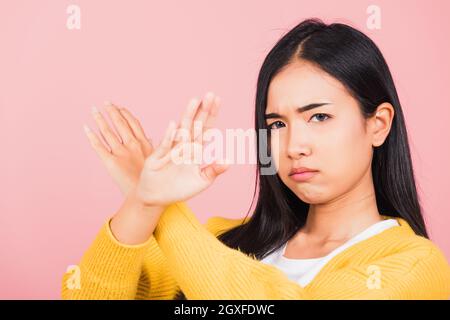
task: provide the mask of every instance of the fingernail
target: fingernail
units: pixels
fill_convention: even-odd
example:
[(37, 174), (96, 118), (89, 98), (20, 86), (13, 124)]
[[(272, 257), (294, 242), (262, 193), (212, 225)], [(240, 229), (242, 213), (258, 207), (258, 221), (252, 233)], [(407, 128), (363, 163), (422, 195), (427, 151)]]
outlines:
[(95, 113), (99, 113), (99, 111), (96, 106), (92, 106), (92, 112)]
[(83, 128), (85, 132), (86, 133), (90, 133), (91, 131), (89, 127), (85, 124), (84, 123)]
[(192, 98), (190, 101), (190, 105), (192, 106), (196, 106), (199, 102), (199, 99), (197, 98)]
[(107, 106), (113, 106), (113, 104), (109, 101), (104, 101), (104, 105)]
[(214, 93), (211, 91), (210, 91), (206, 93), (205, 98), (206, 99), (212, 99), (214, 97)]

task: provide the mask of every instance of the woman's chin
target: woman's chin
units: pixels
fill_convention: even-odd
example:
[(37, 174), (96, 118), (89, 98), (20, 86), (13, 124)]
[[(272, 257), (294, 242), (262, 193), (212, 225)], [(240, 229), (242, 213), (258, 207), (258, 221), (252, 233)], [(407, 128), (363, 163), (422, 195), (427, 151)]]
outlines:
[(306, 203), (311, 204), (318, 204), (322, 203), (326, 201), (326, 198), (323, 193), (319, 191), (315, 188), (311, 186), (301, 186), (297, 185), (290, 189), (296, 194), (299, 199)]

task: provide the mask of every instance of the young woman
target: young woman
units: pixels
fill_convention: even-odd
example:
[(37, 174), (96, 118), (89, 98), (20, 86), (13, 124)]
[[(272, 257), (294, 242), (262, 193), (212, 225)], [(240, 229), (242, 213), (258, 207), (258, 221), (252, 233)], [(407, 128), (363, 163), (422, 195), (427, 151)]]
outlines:
[[(62, 293), (63, 299), (170, 299), (177, 298), (200, 299), (447, 299), (450, 294), (450, 268), (442, 252), (428, 238), (417, 194), (404, 117), (389, 69), (378, 47), (364, 34), (345, 24), (325, 24), (316, 18), (302, 22), (286, 34), (267, 55), (259, 73), (256, 98), (255, 129), (268, 129), (268, 144), (257, 135), (257, 149), (268, 152), (276, 168), (276, 174), (262, 174), (263, 166), (258, 156), (257, 174), (258, 198), (254, 213), (241, 219), (211, 218), (202, 226), (185, 202), (205, 189), (230, 165), (219, 161), (203, 167), (194, 163), (173, 163), (171, 154), (187, 146), (203, 145), (203, 133), (194, 137), (193, 122), (198, 121), (204, 125), (204, 130), (211, 128), (218, 111), (219, 99), (208, 93), (202, 101), (191, 100), (179, 125), (171, 122), (161, 143), (154, 149), (136, 119), (125, 109), (110, 105), (107, 109), (118, 134), (112, 130), (97, 110), (93, 115), (107, 144), (103, 144), (94, 132), (86, 128), (90, 142), (126, 196), (126, 200), (116, 214), (107, 220), (79, 264), (81, 280), (79, 287), (68, 286), (74, 275), (64, 274)], [(180, 135), (183, 130), (192, 133), (187, 137)]]

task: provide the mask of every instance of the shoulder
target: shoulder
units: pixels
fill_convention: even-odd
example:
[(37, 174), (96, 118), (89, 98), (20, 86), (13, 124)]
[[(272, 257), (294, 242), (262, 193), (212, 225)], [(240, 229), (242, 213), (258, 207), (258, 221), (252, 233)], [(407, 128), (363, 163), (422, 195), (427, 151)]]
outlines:
[(387, 247), (391, 247), (394, 252), (410, 254), (419, 259), (425, 258), (431, 255), (440, 255), (444, 258), (444, 255), (440, 248), (431, 240), (422, 236), (416, 234), (412, 231), (401, 228), (392, 228), (392, 232), (386, 232), (386, 237), (382, 238), (383, 242), (388, 242)]
[(400, 226), (386, 230), (379, 237), (380, 241), (378, 241), (380, 245), (386, 248), (388, 252), (394, 253), (398, 253), (407, 255), (411, 255), (411, 258), (415, 258), (418, 260), (433, 256), (439, 256), (448, 265), (447, 261), (444, 254), (438, 246), (431, 240), (425, 237), (416, 234), (407, 222), (403, 218), (395, 217)]
[(415, 281), (423, 284), (423, 288), (426, 288), (426, 291), (436, 294), (436, 297), (450, 297), (450, 266), (444, 253), (440, 248), (429, 239), (417, 235), (411, 237), (411, 242), (415, 245), (411, 248), (410, 255), (406, 255), (407, 259), (403, 259), (402, 262), (405, 263), (409, 259), (412, 263), (411, 269), (409, 271), (406, 275), (411, 282)]
[(212, 233), (216, 237), (225, 232), (246, 222), (250, 219), (250, 217), (244, 218), (228, 218), (217, 216), (213, 216), (208, 219), (205, 224), (206, 229)]
[(417, 235), (413, 235), (411, 241), (414, 245), (412, 250), (417, 253), (417, 258), (418, 262), (428, 262), (432, 264), (432, 267), (436, 267), (436, 270), (440, 270), (445, 272), (450, 276), (450, 267), (448, 263), (445, 255), (443, 251), (433, 242), (429, 239)]
[[(410, 272), (413, 268), (421, 272), (434, 273), (437, 277), (450, 282), (450, 266), (444, 253), (432, 240), (415, 234), (402, 232), (404, 233), (397, 233), (397, 236), (389, 239), (391, 243), (384, 245), (384, 248), (391, 254), (397, 259), (399, 263), (403, 264), (410, 267)], [(392, 250), (388, 250), (390, 246)]]

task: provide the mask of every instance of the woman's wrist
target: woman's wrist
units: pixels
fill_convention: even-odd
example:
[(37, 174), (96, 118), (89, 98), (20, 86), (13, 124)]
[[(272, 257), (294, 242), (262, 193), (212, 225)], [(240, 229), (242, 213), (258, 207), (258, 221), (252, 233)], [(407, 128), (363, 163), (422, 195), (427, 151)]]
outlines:
[(111, 221), (110, 226), (112, 232), (115, 238), (121, 243), (129, 245), (136, 245), (144, 243), (151, 237), (161, 215), (166, 208), (162, 206), (151, 206), (140, 200), (136, 193), (136, 190), (132, 189), (128, 194), (124, 202)]
[(134, 211), (139, 212), (144, 215), (152, 215), (160, 213), (165, 210), (165, 206), (159, 205), (154, 205), (150, 204), (147, 202), (143, 201), (141, 197), (139, 195), (137, 188), (133, 188), (127, 195), (125, 200), (125, 204), (129, 207), (134, 209)]

